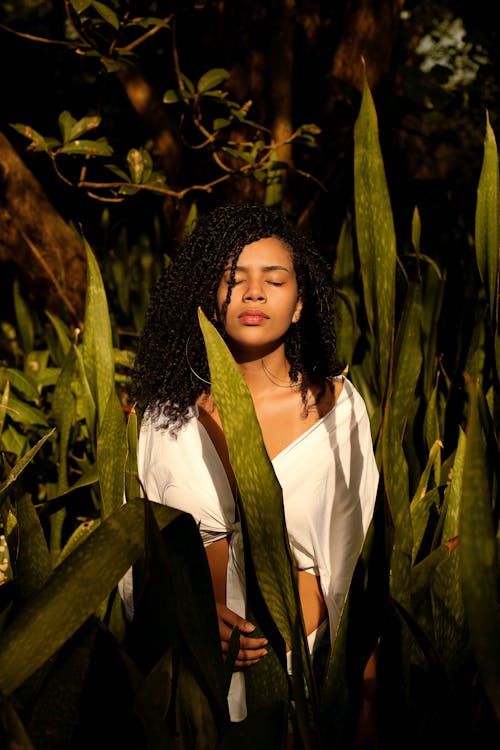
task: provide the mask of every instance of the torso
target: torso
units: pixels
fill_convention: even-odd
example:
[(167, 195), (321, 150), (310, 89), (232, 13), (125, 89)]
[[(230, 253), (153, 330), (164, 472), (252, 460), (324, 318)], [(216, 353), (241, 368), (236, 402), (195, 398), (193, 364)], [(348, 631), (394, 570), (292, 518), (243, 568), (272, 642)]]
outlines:
[[(306, 416), (303, 412), (303, 405), (300, 393), (297, 389), (290, 389), (272, 393), (272, 397), (254, 398), (254, 406), (269, 457), (272, 460), (318, 420), (331, 410), (342, 389), (342, 381), (334, 380), (331, 384), (327, 384), (325, 391), (318, 404), (314, 404), (314, 393), (310, 394), (310, 405)], [(298, 584), (306, 633), (311, 633), (327, 616), (326, 606), (320, 589), (319, 578), (304, 571), (298, 571)], [(203, 425), (217, 450), (225, 469), (234, 495), (236, 488), (236, 481), (229, 460), (228, 451), (219, 415), (211, 395), (203, 395), (198, 400), (198, 419)], [(226, 538), (205, 547), (212, 575), (216, 600), (221, 602), (221, 597), (225, 597), (225, 583), (228, 553), (228, 542)]]

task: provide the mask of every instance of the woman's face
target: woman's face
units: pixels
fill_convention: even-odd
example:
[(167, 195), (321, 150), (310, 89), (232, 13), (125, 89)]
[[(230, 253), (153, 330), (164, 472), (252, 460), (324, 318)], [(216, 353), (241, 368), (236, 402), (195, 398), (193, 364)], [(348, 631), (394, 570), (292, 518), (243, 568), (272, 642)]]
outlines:
[(224, 308), (231, 276), (231, 258), (229, 259), (217, 293), (217, 314), (224, 327), (230, 348), (243, 351), (259, 349), (268, 350), (282, 344), (290, 325), (298, 321), (302, 307), (302, 302), (299, 296), (295, 270), (289, 249), (277, 238), (269, 237), (250, 243), (244, 247), (238, 259), (235, 271), (235, 284), (231, 290), (231, 298), (224, 314)]

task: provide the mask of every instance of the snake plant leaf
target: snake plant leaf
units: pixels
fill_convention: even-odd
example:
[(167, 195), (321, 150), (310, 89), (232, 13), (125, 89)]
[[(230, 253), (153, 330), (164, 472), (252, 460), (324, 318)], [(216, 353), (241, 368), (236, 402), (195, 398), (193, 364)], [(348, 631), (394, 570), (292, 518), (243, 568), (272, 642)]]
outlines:
[(136, 411), (133, 407), (129, 413), (127, 421), (127, 454), (125, 468), (125, 495), (127, 499), (130, 498), (140, 496), (141, 492), (140, 484), (138, 476), (137, 461), (138, 427), (138, 423)]
[[(207, 351), (213, 395), (222, 423), (232, 466), (238, 485), (244, 522), (248, 535), (249, 551), (259, 587), (268, 609), (285, 642), (302, 654), (302, 663), (307, 683), (312, 686), (312, 678), (304, 632), (294, 566), (285, 524), (282, 491), (267, 453), (250, 393), (228, 348), (219, 334), (200, 309), (198, 316)], [(297, 623), (301, 637), (297, 640)]]
[(33, 317), (28, 304), (21, 292), (19, 279), (15, 278), (13, 285), (13, 297), (17, 328), (21, 338), (23, 349), (26, 354), (34, 350), (34, 324)]
[(415, 396), (417, 383), (421, 370), (423, 357), (420, 342), (420, 323), (422, 308), (420, 290), (416, 284), (410, 284), (407, 291), (404, 307), (399, 321), (394, 353), (394, 372), (389, 404), (393, 426), (402, 440), (407, 420), (407, 416)]
[(460, 523), (463, 598), (473, 652), (487, 693), (496, 716), (500, 720), (500, 651), (498, 647), (500, 640), (500, 623), (498, 617), (498, 567), (496, 537), (491, 508), (492, 498), (492, 489), (489, 479), (488, 455), (484, 431), (480, 418), (478, 384), (469, 379), (467, 386), (469, 397), (469, 411), (466, 431), (467, 435), (462, 484), (462, 505)]
[(160, 664), (170, 650), (174, 671), (184, 683), (183, 688), (187, 703), (176, 707), (180, 714), (178, 718), (190, 733), (185, 714), (189, 714), (189, 724), (198, 723), (197, 732), (208, 734), (209, 717), (205, 709), (202, 716), (198, 711), (200, 702), (206, 704), (207, 697), (212, 705), (215, 722), (220, 726), (230, 723), (227, 701), (227, 680), (222, 653), (211, 577), (207, 559), (197, 526), (191, 515), (186, 513), (160, 532), (152, 512), (158, 504), (152, 503), (146, 506), (145, 555), (135, 567), (133, 580), (134, 590), (134, 616), (131, 623), (129, 643), (134, 645), (132, 653), (135, 661), (144, 673), (149, 673), (158, 691), (163, 692), (167, 688)]
[(24, 401), (17, 398), (11, 391), (9, 396), (8, 409), (9, 415), (14, 422), (23, 426), (28, 425), (34, 425), (48, 427), (46, 415), (37, 407), (32, 406)]
[(63, 548), (60, 552), (55, 562), (54, 567), (56, 567), (78, 546), (100, 525), (101, 521), (100, 519), (94, 519), (90, 518), (80, 523), (70, 536)]
[(77, 395), (76, 404), (76, 419), (83, 418), (87, 426), (92, 447), (96, 445), (96, 403), (91, 391), (84, 360), (82, 353), (76, 345), (73, 346), (76, 358), (76, 369), (77, 379), (73, 386)]
[(110, 391), (107, 406), (102, 421), (97, 443), (96, 458), (101, 494), (101, 516), (104, 518), (120, 507), (123, 502), (124, 490), (124, 476), (127, 451), (126, 420), (113, 382)]
[(298, 614), (299, 603), (294, 574), (294, 565), (288, 541), (284, 517), (282, 491), (267, 453), (251, 396), (232, 356), (216, 329), (206, 318), (203, 312), (199, 311), (199, 320), (207, 350), (213, 394), (223, 425), (232, 467), (236, 477), (249, 534), (250, 549), (259, 584), (270, 611), (286, 643), (292, 643), (294, 627)]
[(45, 312), (55, 332), (61, 349), (65, 357), (67, 355), (73, 341), (73, 338), (68, 327), (60, 318), (47, 310)]
[[(2, 634), (2, 648), (0, 652), (0, 691), (8, 696), (47, 661), (99, 607), (118, 582), (143, 551), (144, 547), (144, 500), (137, 498), (121, 506), (119, 510), (110, 516), (57, 567), (41, 589), (30, 598)], [(152, 503), (158, 522), (163, 526), (175, 521), (180, 512)]]
[(499, 170), (497, 146), (494, 133), (487, 112), (483, 162), (477, 192), (477, 199), (475, 223), (475, 243), (477, 264), (481, 279), (484, 285), (489, 305), (490, 322), (494, 331), (495, 330), (498, 305), (497, 296), (499, 245), (500, 238), (499, 223)]
[(452, 542), (444, 543), (434, 550), (414, 566), (412, 573), (412, 596), (414, 599), (426, 595), (429, 589), (432, 577), (437, 567), (447, 560), (456, 550), (458, 543), (458, 538)]
[(52, 572), (52, 564), (51, 557), (45, 536), (36, 510), (34, 506), (30, 495), (25, 494), (17, 501), (17, 516), (19, 539), (19, 548), (15, 566), (15, 570), (18, 587), (20, 604), (25, 602), (42, 587)]
[(446, 511), (442, 534), (443, 541), (446, 541), (459, 535), (459, 522), (462, 488), (462, 483), (466, 441), (466, 434), (460, 426), (459, 428), (459, 435), (450, 479), (446, 487), (444, 499)]
[(417, 557), (421, 556), (425, 536), (430, 524), (439, 518), (439, 511), (441, 500), (438, 488), (434, 487), (416, 500), (412, 501), (410, 509), (411, 515), (413, 534), (412, 565), (415, 564)]
[[(459, 544), (448, 557), (435, 568), (430, 583), (431, 604), (434, 630), (434, 637), (437, 648), (449, 670), (450, 674), (457, 674), (469, 657), (468, 639), (461, 585), (460, 561), (461, 553)], [(457, 545), (458, 536), (448, 542)]]
[(393, 217), (378, 134), (377, 116), (372, 96), (367, 83), (365, 66), (363, 66), (364, 80), (361, 105), (354, 129), (354, 186), (356, 231), (364, 294), (365, 305), (369, 327), (377, 343), (380, 392), (379, 397), (383, 401), (387, 389), (394, 334), (395, 288), (396, 264), (396, 241)]
[(98, 625), (96, 621), (89, 621), (88, 626), (75, 636), (70, 646), (49, 668), (44, 676), (43, 687), (36, 692), (31, 710), (28, 727), (31, 739), (35, 742), (37, 749), (44, 746), (47, 734), (48, 716), (52, 724), (51, 741), (61, 747), (71, 747), (80, 718), (79, 713), (82, 703), (81, 699), (82, 689), (87, 677), (96, 632)]
[(422, 288), (421, 328), (422, 332), (422, 347), (424, 359), (423, 368), (423, 388), (425, 397), (429, 400), (436, 381), (436, 365), (438, 354), (438, 342), (439, 322), (445, 289), (446, 275), (442, 273), (435, 263), (431, 262), (423, 275), (421, 284)]
[(405, 623), (426, 659), (428, 666), (430, 667), (433, 678), (440, 689), (438, 691), (444, 705), (453, 703), (453, 697), (450, 682), (442, 659), (434, 644), (427, 634), (410, 612), (395, 601), (393, 603), (398, 614)]
[(67, 354), (53, 393), (52, 404), (52, 409), (58, 431), (59, 463), (58, 470), (57, 495), (62, 494), (68, 487), (68, 450), (70, 435), (75, 419), (75, 400), (72, 390), (72, 384), (75, 374), (76, 357), (74, 348), (70, 347)]
[(3, 388), (8, 380), (13, 388), (26, 399), (33, 402), (38, 403), (40, 395), (33, 381), (21, 371), (13, 368), (4, 367), (0, 367), (0, 388)]
[(393, 536), (390, 569), (390, 588), (392, 597), (410, 610), (411, 572), (411, 563), (413, 543), (413, 533), (409, 501), (409, 484), (408, 471), (405, 456), (389, 410), (387, 410), (384, 417), (382, 447), (382, 464), (383, 480), (393, 525)]
[(337, 334), (337, 351), (340, 361), (351, 365), (356, 342), (360, 336), (360, 331), (356, 311), (359, 305), (359, 295), (356, 289), (356, 274), (353, 235), (352, 220), (348, 214), (342, 225), (336, 250), (336, 258), (333, 277), (336, 293), (337, 314), (339, 319)]
[(114, 375), (115, 369), (110, 318), (104, 285), (98, 263), (87, 241), (83, 239), (87, 260), (87, 289), (84, 322), (82, 353), (86, 372), (91, 392), (97, 407), (97, 413), (98, 425), (101, 426), (108, 401), (111, 388), (114, 383)]

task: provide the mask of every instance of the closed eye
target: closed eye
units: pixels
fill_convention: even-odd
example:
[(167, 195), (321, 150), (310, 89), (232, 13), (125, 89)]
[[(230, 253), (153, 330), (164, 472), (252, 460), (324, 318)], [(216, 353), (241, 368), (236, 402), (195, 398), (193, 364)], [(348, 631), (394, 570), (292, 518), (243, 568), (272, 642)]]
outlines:
[(285, 283), (280, 281), (275, 281), (267, 280), (267, 283), (277, 287), (279, 287), (281, 286)]

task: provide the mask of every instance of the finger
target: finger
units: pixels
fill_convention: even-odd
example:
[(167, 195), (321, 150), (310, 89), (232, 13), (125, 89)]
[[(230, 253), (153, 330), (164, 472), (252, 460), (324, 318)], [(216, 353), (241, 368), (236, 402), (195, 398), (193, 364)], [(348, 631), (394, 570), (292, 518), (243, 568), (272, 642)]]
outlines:
[(246, 663), (251, 662), (258, 660), (264, 656), (268, 653), (267, 649), (252, 650), (248, 650), (240, 649), (237, 655), (237, 661)]
[(255, 625), (235, 613), (224, 605), (217, 603), (216, 607), (219, 619), (231, 627), (237, 626), (239, 630), (250, 634), (255, 629)]
[(265, 638), (251, 638), (240, 636), (240, 649), (245, 650), (256, 650), (264, 648), (268, 644), (268, 640)]

